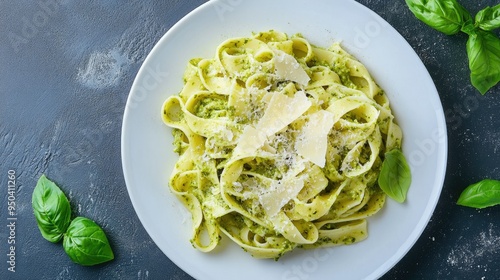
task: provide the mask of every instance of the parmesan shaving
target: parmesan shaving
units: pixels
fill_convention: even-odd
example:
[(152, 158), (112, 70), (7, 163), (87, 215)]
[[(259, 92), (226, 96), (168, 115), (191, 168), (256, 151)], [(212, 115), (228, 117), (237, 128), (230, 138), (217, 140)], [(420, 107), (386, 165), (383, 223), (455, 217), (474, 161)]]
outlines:
[(275, 55), (274, 61), (275, 65), (276, 75), (282, 79), (291, 81), (296, 82), (304, 86), (306, 86), (310, 80), (310, 78), (306, 72), (294, 57), (280, 50), (273, 50)]
[(297, 140), (295, 148), (298, 154), (322, 168), (325, 166), (328, 135), (334, 123), (334, 114), (325, 110), (321, 110), (310, 115), (309, 120), (304, 126), (300, 135)]
[(280, 93), (273, 93), (268, 106), (263, 116), (254, 128), (250, 125), (245, 128), (235, 149), (233, 155), (237, 157), (244, 157), (250, 155), (254, 155), (256, 150), (263, 146), (268, 138), (286, 127), (308, 110), (312, 103), (308, 99), (303, 91), (298, 91), (292, 98)]
[(296, 197), (304, 186), (304, 179), (301, 177), (294, 177), (287, 180), (281, 180), (273, 182), (269, 191), (264, 193), (259, 196), (259, 200), (263, 207), (267, 215), (270, 217), (276, 216), (283, 206), (285, 206), (292, 198)]

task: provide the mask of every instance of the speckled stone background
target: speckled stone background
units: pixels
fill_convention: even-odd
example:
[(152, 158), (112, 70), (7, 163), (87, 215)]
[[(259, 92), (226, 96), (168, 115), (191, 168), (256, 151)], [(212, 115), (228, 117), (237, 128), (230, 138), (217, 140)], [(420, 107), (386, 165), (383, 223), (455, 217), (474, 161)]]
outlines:
[[(0, 279), (192, 279), (169, 260), (150, 239), (137, 217), (128, 196), (121, 169), (120, 140), (122, 117), (128, 93), (140, 65), (159, 38), (176, 22), (205, 1), (201, 0), (139, 1), (0, 0)], [(383, 279), (500, 279), (500, 206), (481, 210), (459, 207), (455, 203), (462, 190), (467, 186), (484, 178), (500, 179), (500, 85), (482, 97), (471, 85), (465, 49), (466, 35), (447, 36), (433, 30), (414, 18), (403, 1), (359, 0), (394, 26), (415, 50), (429, 71), (439, 92), (446, 116), (449, 139), (448, 171), (441, 197), (431, 221), (414, 247)], [(43, 173), (58, 183), (70, 199), (75, 213), (94, 219), (106, 231), (116, 256), (115, 261), (93, 267), (84, 267), (73, 264), (63, 251), (61, 244), (52, 244), (44, 240), (39, 233), (31, 208), (31, 194), (38, 178)], [(8, 271), (9, 249), (8, 177), (9, 171), (15, 172), (16, 180), (15, 272)], [(497, 5), (498, 1), (458, 0), (474, 14), (487, 5)]]

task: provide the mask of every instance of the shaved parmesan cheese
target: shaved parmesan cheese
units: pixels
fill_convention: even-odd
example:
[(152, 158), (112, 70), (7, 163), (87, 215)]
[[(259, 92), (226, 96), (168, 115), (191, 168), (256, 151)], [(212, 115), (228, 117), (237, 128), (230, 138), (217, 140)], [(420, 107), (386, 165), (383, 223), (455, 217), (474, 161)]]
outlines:
[(308, 99), (303, 91), (298, 91), (292, 98), (280, 93), (273, 93), (270, 101), (263, 116), (255, 127), (249, 126), (245, 128), (235, 149), (233, 155), (239, 157), (244, 157), (250, 155), (254, 155), (256, 150), (262, 147), (268, 138), (269, 137), (275, 134), (290, 124), (308, 110), (312, 103)]
[(306, 72), (294, 57), (280, 50), (274, 50), (275, 55), (274, 59), (276, 74), (279, 78), (296, 82), (304, 86), (306, 86), (310, 80), (310, 78)]
[(257, 128), (264, 131), (267, 137), (273, 135), (287, 126), (308, 110), (312, 103), (308, 99), (303, 91), (297, 91), (293, 97), (289, 97), (283, 94), (278, 93), (274, 93), (263, 116), (258, 123)]
[(327, 143), (327, 137), (334, 123), (334, 114), (325, 110), (321, 110), (310, 115), (308, 121), (304, 126), (300, 135), (297, 140), (295, 147), (296, 150), (299, 155), (312, 162), (322, 168), (324, 167), (326, 159)]
[(297, 196), (304, 186), (304, 179), (301, 177), (293, 177), (287, 180), (275, 181), (271, 186), (270, 190), (260, 195), (259, 200), (265, 211), (268, 216), (272, 217), (278, 214), (282, 207), (288, 203), (291, 199)]
[(234, 155), (237, 155), (239, 157), (245, 157), (252, 154), (264, 144), (266, 140), (266, 136), (262, 132), (251, 126), (247, 126), (240, 137), (240, 141), (234, 150)]

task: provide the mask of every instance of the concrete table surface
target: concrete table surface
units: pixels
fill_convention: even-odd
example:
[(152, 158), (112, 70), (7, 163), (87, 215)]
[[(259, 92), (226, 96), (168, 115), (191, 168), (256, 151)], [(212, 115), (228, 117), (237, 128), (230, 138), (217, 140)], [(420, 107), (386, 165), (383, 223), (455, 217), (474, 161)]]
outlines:
[[(121, 167), (120, 140), (122, 118), (127, 96), (138, 69), (153, 46), (167, 30), (186, 14), (205, 2), (201, 0), (139, 1), (114, 1), (22, 0), (14, 1), (0, 0), (0, 279), (193, 279), (169, 260), (149, 237), (135, 213), (127, 192)], [(403, 1), (358, 0), (386, 20), (408, 41), (426, 66), (437, 87), (446, 116), (449, 140), (448, 168), (442, 193), (432, 219), (415, 245), (401, 261), (381, 279), (500, 279), (500, 206), (479, 210), (457, 206), (456, 201), (464, 188), (484, 178), (500, 179), (500, 85), (483, 96), (471, 86), (465, 49), (466, 35), (446, 36), (416, 20)], [(115, 261), (92, 267), (82, 267), (71, 262), (59, 244), (48, 243), (40, 234), (31, 208), (31, 196), (37, 180), (43, 173), (62, 186), (70, 200), (73, 210), (81, 215), (94, 219), (106, 232), (115, 253)], [(8, 177), (12, 172), (16, 178), (14, 197), (16, 205), (15, 238), (15, 272), (9, 271), (9, 237), (12, 233), (8, 226)], [(472, 14), (484, 7), (496, 5), (498, 1), (459, 0)]]

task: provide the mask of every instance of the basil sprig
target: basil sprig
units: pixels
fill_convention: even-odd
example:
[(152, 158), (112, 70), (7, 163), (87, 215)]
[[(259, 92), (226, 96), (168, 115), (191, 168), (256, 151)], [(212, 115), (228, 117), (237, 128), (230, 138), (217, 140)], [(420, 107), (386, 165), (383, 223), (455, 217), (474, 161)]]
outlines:
[(489, 179), (485, 179), (469, 186), (462, 192), (457, 202), (458, 205), (476, 208), (480, 209), (500, 204), (500, 181)]
[(478, 12), (473, 19), (469, 12), (455, 0), (405, 0), (409, 8), (416, 17), (431, 27), (448, 35), (452, 35), (462, 31), (470, 36), (466, 44), (469, 63), (471, 84), (483, 95), (500, 81), (500, 39), (492, 31), (500, 27), (500, 4), (493, 7), (487, 7)]
[(93, 221), (87, 218), (81, 217), (77, 217), (71, 221), (71, 209), (69, 201), (61, 189), (43, 174), (39, 179), (32, 195), (32, 205), (37, 224), (43, 237), (49, 241), (55, 243), (63, 239), (63, 248), (67, 254), (75, 263), (86, 266), (94, 265), (109, 261), (115, 258), (108, 240), (103, 230)]
[(409, 188), (411, 184), (411, 172), (404, 155), (400, 149), (394, 149), (384, 154), (385, 158), (382, 164), (381, 171), (379, 175), (378, 182), (381, 189), (391, 198), (400, 203), (403, 203), (406, 199)]

